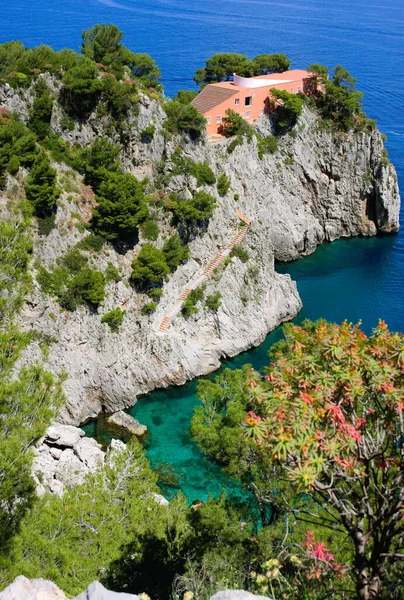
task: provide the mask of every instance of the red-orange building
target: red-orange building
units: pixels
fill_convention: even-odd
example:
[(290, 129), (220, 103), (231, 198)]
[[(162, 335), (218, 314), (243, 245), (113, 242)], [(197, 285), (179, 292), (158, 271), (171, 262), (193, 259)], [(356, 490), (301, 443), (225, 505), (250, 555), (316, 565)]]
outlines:
[(215, 83), (207, 85), (191, 103), (207, 120), (206, 128), (208, 135), (217, 134), (227, 109), (232, 109), (249, 122), (255, 122), (268, 108), (269, 104), (270, 88), (274, 88), (292, 93), (302, 92), (306, 94), (310, 93), (313, 74), (305, 70), (292, 70), (281, 73), (271, 74), (247, 78), (234, 75), (232, 81)]

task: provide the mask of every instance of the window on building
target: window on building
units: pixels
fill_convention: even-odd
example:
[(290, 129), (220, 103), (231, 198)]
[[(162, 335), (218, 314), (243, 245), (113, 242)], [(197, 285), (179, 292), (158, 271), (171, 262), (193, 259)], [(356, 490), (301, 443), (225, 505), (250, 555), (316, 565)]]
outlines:
[(206, 121), (207, 123), (205, 124), (210, 125), (211, 123), (211, 117), (209, 116), (207, 118), (206, 116)]
[(294, 88), (290, 88), (290, 92), (293, 93), (294, 93)]
[(238, 98), (236, 99), (235, 100), (235, 105), (239, 105), (240, 102)]
[(245, 114), (245, 118), (248, 119), (252, 116), (251, 115), (250, 111), (247, 111)]
[(301, 88), (299, 86), (297, 89), (297, 93), (301, 92)]
[(245, 106), (250, 106), (252, 103), (252, 96), (250, 96), (245, 98)]
[(216, 124), (220, 124), (222, 120), (222, 118), (219, 114), (219, 116), (216, 116)]

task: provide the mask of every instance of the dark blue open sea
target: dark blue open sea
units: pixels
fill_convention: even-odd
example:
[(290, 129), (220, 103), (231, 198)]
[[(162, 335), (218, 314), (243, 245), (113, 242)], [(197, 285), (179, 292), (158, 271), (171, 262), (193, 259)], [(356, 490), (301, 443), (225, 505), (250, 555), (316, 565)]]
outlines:
[[(64, 47), (79, 48), (82, 29), (97, 23), (116, 23), (124, 32), (126, 45), (136, 52), (147, 52), (155, 58), (162, 71), (166, 94), (173, 95), (178, 89), (193, 88), (192, 74), (214, 52), (235, 51), (252, 56), (263, 53), (282, 52), (288, 54), (294, 68), (303, 68), (316, 61), (331, 68), (341, 62), (357, 79), (358, 88), (365, 93), (364, 105), (369, 117), (377, 119), (379, 128), (389, 136), (386, 144), (404, 190), (404, 0), (57, 0), (0, 0), (1, 14), (0, 42), (18, 38), (29, 46), (45, 43), (59, 49)], [(397, 235), (380, 238), (341, 241), (321, 248), (312, 256), (280, 269), (297, 280), (304, 307), (299, 317), (362, 320), (367, 331), (374, 327), (378, 317), (384, 318), (393, 329), (404, 330), (404, 230)], [(216, 493), (229, 484), (217, 468), (204, 460), (186, 432), (195, 402), (195, 383), (185, 387), (152, 394), (137, 404), (132, 413), (150, 427), (153, 435), (148, 454), (154, 466), (166, 461), (174, 467), (180, 479), (180, 486), (190, 499), (205, 498), (209, 492)], [(261, 347), (232, 361), (232, 367), (251, 361), (259, 368), (265, 364), (268, 347), (279, 333), (268, 337)]]

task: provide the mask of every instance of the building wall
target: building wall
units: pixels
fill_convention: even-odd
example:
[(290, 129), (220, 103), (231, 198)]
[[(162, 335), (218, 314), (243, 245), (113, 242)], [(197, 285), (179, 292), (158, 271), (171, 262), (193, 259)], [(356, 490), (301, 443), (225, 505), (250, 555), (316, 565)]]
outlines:
[[(206, 127), (208, 135), (213, 135), (217, 134), (222, 120), (225, 116), (226, 110), (230, 109), (235, 111), (250, 123), (256, 121), (267, 108), (269, 96), (269, 91), (270, 87), (287, 91), (293, 93), (297, 93), (298, 91), (305, 92), (304, 78), (291, 82), (265, 86), (258, 88), (239, 88), (236, 94), (224, 101), (207, 112), (204, 115), (208, 122)], [(246, 106), (246, 98), (251, 98), (251, 104)], [(217, 84), (222, 86), (224, 85), (228, 86), (232, 84), (227, 83), (225, 84)]]

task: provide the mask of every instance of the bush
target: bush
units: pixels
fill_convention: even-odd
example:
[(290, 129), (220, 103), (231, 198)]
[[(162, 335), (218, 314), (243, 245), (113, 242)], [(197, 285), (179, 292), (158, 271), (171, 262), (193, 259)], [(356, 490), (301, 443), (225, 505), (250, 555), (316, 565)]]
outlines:
[(12, 155), (7, 165), (7, 170), (10, 174), (14, 176), (18, 173), (20, 166), (20, 162), (18, 156), (14, 155)]
[(122, 311), (119, 307), (104, 314), (101, 319), (101, 323), (107, 323), (110, 328), (111, 332), (117, 332), (122, 324), (125, 311)]
[(234, 151), (237, 146), (242, 145), (243, 141), (243, 139), (241, 135), (237, 135), (227, 146), (227, 153), (230, 154)]
[(176, 101), (182, 104), (191, 104), (192, 100), (199, 94), (197, 92), (188, 90), (179, 90), (177, 94), (174, 99)]
[(261, 160), (263, 158), (264, 154), (269, 153), (273, 154), (277, 151), (278, 147), (278, 142), (276, 137), (272, 135), (265, 137), (257, 137), (258, 149), (258, 155)]
[(113, 281), (118, 282), (122, 280), (122, 278), (119, 272), (115, 266), (110, 262), (108, 262), (105, 272), (105, 277), (107, 282)]
[(214, 312), (217, 312), (221, 304), (221, 298), (222, 296), (220, 292), (215, 292), (215, 293), (208, 295), (205, 302), (206, 307), (210, 310)]
[(38, 275), (37, 280), (43, 292), (49, 295), (59, 297), (61, 294), (63, 289), (66, 284), (68, 277), (67, 271), (63, 268), (57, 267), (51, 271), (46, 270), (44, 267), (40, 267)]
[(206, 185), (214, 185), (216, 181), (216, 176), (212, 170), (209, 166), (207, 162), (202, 163), (195, 163), (194, 174), (197, 180), (197, 186)]
[(162, 250), (165, 257), (166, 262), (172, 273), (184, 260), (188, 259), (190, 253), (188, 245), (183, 245), (178, 234), (174, 234), (174, 235), (167, 239), (164, 244)]
[(159, 300), (163, 294), (163, 292), (162, 288), (151, 288), (151, 289), (147, 291), (147, 295), (151, 298), (156, 299), (154, 300)]
[(88, 258), (80, 253), (78, 249), (76, 248), (71, 250), (61, 258), (61, 264), (71, 272), (75, 274), (82, 270), (88, 262)]
[(50, 124), (52, 115), (53, 103), (49, 89), (44, 81), (40, 80), (35, 87), (35, 97), (30, 114), (29, 127), (38, 137), (38, 139), (43, 139), (49, 135), (51, 130)]
[(101, 250), (105, 242), (105, 238), (97, 234), (91, 233), (83, 239), (78, 244), (81, 249), (88, 251), (95, 251), (97, 252)]
[(51, 232), (56, 226), (55, 219), (55, 214), (53, 214), (43, 218), (39, 217), (37, 219), (38, 230), (38, 234), (42, 236), (48, 236)]
[[(246, 136), (250, 143), (255, 133), (253, 127), (242, 117), (236, 112), (228, 108), (225, 113), (226, 116), (223, 118), (222, 123), (220, 129), (220, 133), (226, 136)], [(242, 143), (242, 139), (241, 141), (238, 143)]]
[(159, 229), (156, 221), (151, 218), (147, 218), (140, 227), (141, 232), (143, 237), (148, 240), (153, 241), (157, 241), (159, 233)]
[(204, 292), (202, 288), (197, 288), (192, 290), (186, 299), (182, 307), (181, 312), (184, 317), (188, 317), (193, 315), (197, 313), (199, 309), (196, 305), (199, 302), (203, 300), (204, 296)]
[(222, 173), (218, 179), (217, 184), (217, 189), (220, 196), (223, 197), (227, 194), (230, 188), (230, 181), (228, 177), (227, 177), (225, 173)]
[(132, 264), (133, 271), (132, 272), (131, 278), (134, 283), (143, 286), (149, 286), (154, 283), (159, 283), (169, 272), (169, 268), (166, 262), (164, 253), (150, 244), (144, 244), (141, 249), (137, 258), (135, 258)]
[(100, 185), (97, 191), (96, 198), (98, 205), (93, 212), (92, 224), (96, 232), (109, 240), (131, 240), (135, 236), (137, 225), (147, 218), (148, 213), (142, 186), (140, 182), (133, 176), (127, 173), (111, 173), (106, 174), (105, 178)]
[(97, 306), (102, 303), (105, 297), (105, 276), (100, 272), (89, 269), (84, 269), (75, 275), (69, 286), (69, 291), (76, 297), (78, 302), (85, 301), (92, 305)]
[(199, 220), (203, 220), (211, 218), (213, 215), (214, 208), (216, 204), (215, 198), (206, 192), (202, 190), (195, 193), (192, 199), (178, 200), (174, 207), (174, 213), (177, 218), (188, 223)]
[(56, 171), (50, 165), (49, 159), (45, 153), (40, 152), (35, 160), (31, 170), (27, 178), (25, 187), (27, 198), (33, 206), (36, 215), (42, 217), (46, 217), (56, 209), (56, 201), (59, 196), (59, 191), (56, 187)]
[(232, 248), (232, 249), (230, 253), (230, 256), (239, 258), (243, 263), (247, 262), (249, 258), (248, 253), (243, 249), (239, 246), (237, 245)]
[(165, 110), (167, 117), (163, 125), (166, 130), (172, 133), (180, 133), (184, 132), (189, 134), (192, 139), (198, 139), (205, 130), (206, 120), (196, 108), (189, 104), (182, 104), (177, 101), (172, 101), (166, 104)]
[(149, 315), (153, 313), (156, 309), (157, 307), (157, 303), (153, 301), (144, 305), (141, 310), (141, 314), (144, 315)]
[(120, 151), (118, 147), (106, 138), (97, 138), (91, 147), (84, 149), (81, 153), (81, 166), (80, 170), (84, 173), (84, 179), (86, 184), (92, 186), (96, 192), (108, 173), (116, 173), (119, 169), (119, 155)]
[(298, 118), (302, 112), (303, 108), (303, 99), (296, 95), (297, 94), (290, 93), (284, 90), (279, 90), (271, 87), (270, 92), (273, 98), (277, 100), (281, 100), (282, 104), (278, 106), (276, 110), (277, 124), (281, 128), (291, 129), (296, 123)]

